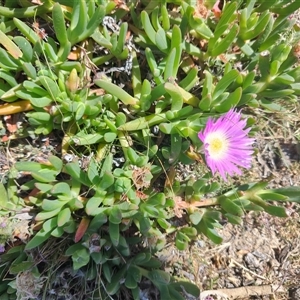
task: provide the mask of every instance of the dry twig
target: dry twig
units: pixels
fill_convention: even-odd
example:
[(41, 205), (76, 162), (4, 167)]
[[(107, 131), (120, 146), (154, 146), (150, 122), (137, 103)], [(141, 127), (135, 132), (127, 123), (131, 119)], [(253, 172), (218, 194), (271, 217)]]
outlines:
[(229, 300), (245, 298), (249, 298), (250, 296), (254, 296), (273, 295), (275, 291), (278, 292), (285, 292), (283, 288), (276, 285), (264, 285), (260, 286), (251, 286), (243, 287), (228, 289), (210, 290), (202, 292), (201, 292), (199, 300), (204, 300), (209, 296), (220, 296), (221, 298), (222, 299)]

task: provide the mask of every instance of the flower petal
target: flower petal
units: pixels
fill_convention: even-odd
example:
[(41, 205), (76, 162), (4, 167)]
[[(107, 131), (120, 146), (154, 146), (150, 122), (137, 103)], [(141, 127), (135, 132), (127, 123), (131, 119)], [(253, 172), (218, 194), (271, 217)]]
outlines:
[(235, 109), (231, 109), (227, 113), (215, 120), (213, 118), (209, 118), (205, 127), (204, 130), (198, 133), (199, 139), (203, 142), (206, 161), (213, 174), (218, 172), (226, 182), (226, 174), (232, 176), (235, 174), (241, 175), (242, 171), (237, 167), (250, 168), (251, 166), (252, 155), (254, 151), (252, 145), (256, 140), (247, 136), (251, 128), (245, 128), (247, 121), (241, 118), (241, 113), (236, 111)]

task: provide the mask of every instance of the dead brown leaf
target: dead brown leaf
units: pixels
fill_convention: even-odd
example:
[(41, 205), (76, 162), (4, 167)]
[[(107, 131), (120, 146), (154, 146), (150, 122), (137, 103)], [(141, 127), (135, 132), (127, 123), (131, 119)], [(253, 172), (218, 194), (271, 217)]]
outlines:
[(18, 130), (18, 126), (17, 125), (18, 119), (19, 119), (17, 114), (13, 114), (15, 115), (10, 115), (4, 116), (4, 119), (6, 123), (6, 127), (7, 129), (10, 133), (14, 133)]
[(39, 0), (31, 0), (31, 3), (34, 4), (39, 5), (43, 5), (43, 3)]
[(174, 198), (175, 202), (174, 212), (177, 217), (180, 218), (181, 218), (184, 210), (193, 210), (196, 208), (201, 207), (205, 207), (215, 205), (217, 204), (216, 199), (203, 199), (200, 201), (194, 201), (188, 202), (181, 199), (183, 198), (179, 196), (175, 196)]
[(194, 16), (201, 18), (205, 18), (206, 19), (208, 15), (209, 11), (207, 7), (205, 5), (203, 0), (198, 0), (196, 4), (195, 13), (194, 11)]
[(82, 51), (79, 47), (73, 50), (69, 53), (68, 58), (69, 60), (76, 61), (80, 59), (81, 57), (81, 53)]
[(212, 9), (212, 11), (214, 14), (216, 18), (220, 18), (222, 13), (222, 8), (219, 8), (223, 6), (222, 1), (218, 0), (214, 5)]
[(121, 0), (114, 0), (115, 5), (116, 3), (116, 8), (118, 8), (122, 9), (126, 11), (130, 11), (129, 10), (128, 6), (127, 6), (125, 1)]

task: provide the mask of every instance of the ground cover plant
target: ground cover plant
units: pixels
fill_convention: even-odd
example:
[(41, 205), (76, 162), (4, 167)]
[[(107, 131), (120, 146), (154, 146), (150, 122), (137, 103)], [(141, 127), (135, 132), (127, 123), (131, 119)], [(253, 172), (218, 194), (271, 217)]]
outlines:
[[(184, 250), (203, 235), (216, 243), (223, 242), (218, 230), (224, 221), (239, 225), (247, 211), (264, 211), (274, 216), (287, 217), (283, 202), (299, 200), (296, 187), (277, 190), (268, 188), (267, 180), (234, 185), (234, 177), (251, 168), (251, 157), (255, 151), (256, 121), (255, 109), (260, 108), (266, 114), (286, 111), (288, 106), (296, 102), (300, 91), (299, 42), (299, 28), (295, 13), (300, 5), (298, 1), (164, 1), (121, 1), (115, 0), (79, 1), (7, 1), (0, 5), (0, 87), (2, 126), (2, 144), (9, 148), (10, 143), (25, 140), (55, 142), (57, 146), (50, 155), (30, 161), (17, 161), (1, 178), (0, 292), (2, 299), (105, 299), (141, 299), (143, 281), (149, 280), (160, 293), (160, 299), (182, 299), (199, 296), (200, 289), (191, 282), (177, 280), (161, 269), (161, 262), (154, 255), (172, 241), (179, 250)], [(183, 175), (185, 168), (194, 168), (191, 176)]]

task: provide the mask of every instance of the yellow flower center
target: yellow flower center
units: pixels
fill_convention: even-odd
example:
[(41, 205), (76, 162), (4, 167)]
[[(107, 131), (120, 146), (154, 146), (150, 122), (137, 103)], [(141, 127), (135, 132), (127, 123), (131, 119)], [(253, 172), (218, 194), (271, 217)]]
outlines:
[(228, 149), (228, 142), (226, 138), (227, 137), (224, 137), (223, 133), (218, 132), (214, 132), (210, 134), (206, 137), (205, 145), (206, 144), (208, 145), (207, 150), (212, 159), (214, 159), (216, 160), (224, 158), (224, 154), (226, 154)]
[(216, 138), (217, 139), (212, 140), (210, 146), (210, 150), (214, 152), (218, 152), (222, 149), (223, 145), (222, 141), (220, 139)]

